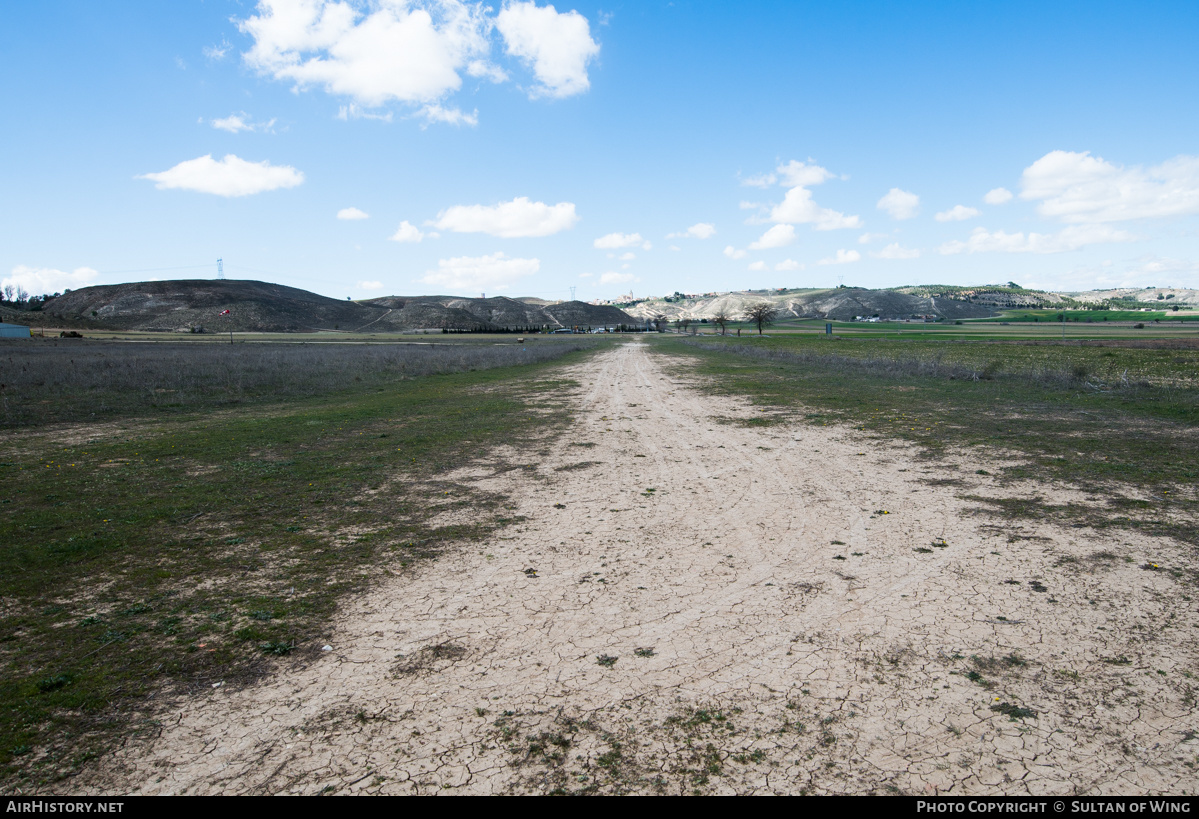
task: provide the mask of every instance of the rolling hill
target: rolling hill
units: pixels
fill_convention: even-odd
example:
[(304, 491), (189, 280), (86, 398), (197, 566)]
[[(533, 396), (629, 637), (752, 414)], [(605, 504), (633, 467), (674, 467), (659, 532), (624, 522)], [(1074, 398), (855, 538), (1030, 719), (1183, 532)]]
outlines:
[(125, 330), (184, 332), (200, 327), (213, 332), (303, 332), (326, 331), (401, 332), (421, 329), (498, 330), (538, 327), (601, 326), (636, 321), (617, 307), (571, 302), (538, 305), (507, 298), (474, 299), (447, 296), (387, 297), (358, 302), (341, 301), (291, 287), (255, 281), (211, 280), (176, 280), (94, 286), (72, 291), (49, 302), (42, 312), (46, 317), (75, 325), (82, 323), (99, 328)]

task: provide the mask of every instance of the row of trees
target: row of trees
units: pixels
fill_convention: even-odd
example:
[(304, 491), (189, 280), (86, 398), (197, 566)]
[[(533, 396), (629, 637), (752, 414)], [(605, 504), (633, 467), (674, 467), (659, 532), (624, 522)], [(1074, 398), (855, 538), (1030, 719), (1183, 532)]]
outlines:
[[(778, 317), (779, 309), (771, 303), (764, 302), (750, 306), (740, 320), (755, 325), (760, 335), (765, 327), (773, 323)], [(721, 335), (727, 335), (727, 325), (738, 320), (722, 309), (714, 316), (703, 321), (719, 326)], [(682, 318), (676, 321), (676, 329), (684, 333), (692, 324), (692, 319)], [(664, 327), (668, 320), (664, 314), (658, 314), (653, 320), (656, 327), (659, 331)]]
[(23, 287), (9, 283), (0, 288), (0, 304), (16, 309), (35, 311), (41, 310), (45, 304), (62, 294), (58, 293), (37, 296), (28, 294)]

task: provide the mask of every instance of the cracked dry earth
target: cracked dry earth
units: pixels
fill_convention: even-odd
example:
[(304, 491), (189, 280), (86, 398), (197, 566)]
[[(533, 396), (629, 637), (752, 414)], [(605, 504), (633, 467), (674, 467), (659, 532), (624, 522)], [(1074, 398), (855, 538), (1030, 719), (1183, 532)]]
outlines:
[(468, 546), (393, 579), (347, 605), (324, 656), (245, 690), (220, 689), (173, 705), (154, 739), (133, 741), (107, 762), (105, 790), (145, 793), (742, 793), (1087, 794), (1194, 793), (1199, 742), (1194, 690), (1199, 622), (1190, 587), (1197, 561), (1179, 545), (1134, 534), (1002, 523), (922, 476), (930, 467), (911, 450), (829, 427), (729, 424), (761, 412), (703, 395), (670, 376), (646, 345), (634, 342), (604, 353), (570, 372), (580, 383), (578, 423), (532, 476), (524, 471), (473, 469), (479, 487), (508, 493), (522, 518), (476, 550)]

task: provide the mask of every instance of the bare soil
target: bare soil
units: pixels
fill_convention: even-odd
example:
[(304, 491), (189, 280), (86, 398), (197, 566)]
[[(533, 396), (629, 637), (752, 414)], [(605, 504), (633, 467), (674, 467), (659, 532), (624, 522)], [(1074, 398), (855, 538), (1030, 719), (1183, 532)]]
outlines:
[(155, 794), (364, 793), (703, 793), (1124, 794), (1194, 792), (1199, 746), (1194, 674), (1199, 673), (1199, 616), (1192, 595), (1199, 560), (1170, 540), (1045, 524), (1007, 524), (958, 494), (1001, 492), (973, 474), (966, 490), (905, 449), (836, 427), (752, 425), (757, 410), (702, 395), (671, 377), (643, 343), (606, 351), (570, 373), (582, 384), (578, 424), (533, 471), (483, 463), (463, 471), (482, 488), (511, 496), (515, 522), (478, 549), (468, 547), (386, 581), (346, 607), (324, 650), (250, 688), (222, 687), (177, 700), (80, 787), (87, 791)]

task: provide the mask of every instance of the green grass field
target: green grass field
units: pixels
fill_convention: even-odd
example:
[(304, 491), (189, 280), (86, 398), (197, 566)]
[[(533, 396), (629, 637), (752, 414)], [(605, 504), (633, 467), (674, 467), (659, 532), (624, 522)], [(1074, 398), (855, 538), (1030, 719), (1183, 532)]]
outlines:
[(794, 422), (846, 425), (881, 438), (912, 442), (932, 464), (942, 455), (964, 456), (1003, 482), (1036, 481), (1076, 488), (1092, 497), (1094, 502), (1060, 505), (1020, 500), (991, 506), (1005, 517), (1034, 516), (1094, 527), (1131, 527), (1199, 545), (1199, 492), (1199, 345), (1180, 346), (1178, 341), (1134, 339), (1087, 344), (1073, 343), (938, 340), (934, 335), (904, 339), (858, 338), (829, 339), (808, 335), (777, 335), (759, 339), (667, 338), (658, 349), (688, 356), (688, 372), (702, 388), (721, 396), (742, 397), (772, 411), (760, 423)]
[[(68, 777), (127, 734), (155, 729), (143, 716), (163, 694), (180, 695), (217, 684), (238, 686), (270, 672), (281, 657), (318, 654), (331, 618), (343, 597), (420, 561), (435, 560), (446, 543), (468, 543), (506, 522), (505, 498), (482, 495), (443, 476), (504, 444), (526, 451), (531, 462), (570, 417), (562, 398), (572, 386), (557, 375), (556, 361), (412, 378), (380, 378), (314, 394), (280, 393), (245, 396), (236, 407), (205, 403), (186, 411), (158, 408), (130, 399), (126, 413), (84, 426), (28, 425), (0, 443), (0, 534), (5, 544), (0, 571), (0, 780), (8, 792), (41, 787)], [(437, 513), (462, 506), (475, 510), (471, 525), (437, 526), (429, 523)], [(577, 361), (586, 351), (567, 354), (562, 362)], [(524, 464), (488, 464), (496, 468), (521, 468)]]

